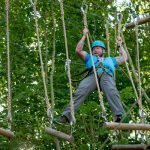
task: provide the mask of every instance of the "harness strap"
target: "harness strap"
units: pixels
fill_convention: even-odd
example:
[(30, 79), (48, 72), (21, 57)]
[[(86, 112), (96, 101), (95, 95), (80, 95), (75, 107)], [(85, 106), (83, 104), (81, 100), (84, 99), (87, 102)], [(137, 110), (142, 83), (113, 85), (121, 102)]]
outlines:
[(91, 68), (87, 68), (80, 73), (73, 76), (73, 77), (81, 75), (87, 72), (87, 74), (82, 78), (78, 80), (72, 80), (72, 82), (79, 82), (83, 80), (85, 78), (92, 72), (93, 68), (92, 66)]
[(80, 76), (81, 75), (87, 72), (89, 72), (86, 74), (90, 74), (88, 73), (91, 72), (93, 68), (92, 66), (91, 68), (87, 68), (78, 74), (73, 75), (72, 77)]

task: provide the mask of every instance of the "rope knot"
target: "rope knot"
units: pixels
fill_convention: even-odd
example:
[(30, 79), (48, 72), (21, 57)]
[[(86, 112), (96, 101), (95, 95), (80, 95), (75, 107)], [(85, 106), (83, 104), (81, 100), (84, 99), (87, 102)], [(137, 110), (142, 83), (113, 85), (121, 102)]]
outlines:
[(70, 58), (69, 60), (68, 58), (65, 63), (65, 71), (68, 71), (68, 67), (70, 66), (71, 62)]

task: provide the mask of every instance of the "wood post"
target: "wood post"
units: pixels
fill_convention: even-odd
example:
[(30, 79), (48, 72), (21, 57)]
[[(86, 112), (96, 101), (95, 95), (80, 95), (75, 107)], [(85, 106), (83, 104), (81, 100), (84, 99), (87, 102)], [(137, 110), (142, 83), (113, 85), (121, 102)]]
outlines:
[(8, 138), (13, 138), (14, 137), (14, 133), (8, 129), (6, 129), (0, 128), (0, 135), (2, 135)]
[(74, 141), (74, 137), (72, 135), (68, 135), (62, 132), (56, 130), (49, 127), (46, 127), (45, 131), (49, 134), (56, 137), (67, 141), (71, 143)]
[(142, 19), (140, 19), (135, 22), (130, 23), (125, 26), (127, 27), (125, 28), (130, 29), (135, 27), (135, 24), (140, 25), (145, 23), (150, 22), (150, 16), (148, 16)]
[(141, 124), (131, 123), (133, 124), (125, 123), (120, 123), (110, 122), (112, 123), (108, 122), (105, 122), (104, 125), (104, 127), (111, 129), (118, 130), (144, 130), (142, 131), (146, 130), (150, 130), (150, 124)]
[(112, 150), (150, 150), (150, 145), (138, 144), (136, 144), (132, 145), (134, 144), (131, 144), (127, 145), (114, 145), (112, 146)]

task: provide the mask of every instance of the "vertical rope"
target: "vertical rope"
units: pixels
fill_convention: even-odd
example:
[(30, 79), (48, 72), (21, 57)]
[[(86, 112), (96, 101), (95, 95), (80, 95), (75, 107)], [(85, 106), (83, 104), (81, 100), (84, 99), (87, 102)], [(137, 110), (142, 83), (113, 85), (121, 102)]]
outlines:
[[(106, 120), (104, 121), (108, 120), (106, 118), (106, 112), (103, 101), (103, 97), (100, 90), (100, 86), (99, 86), (97, 74), (94, 62), (92, 53), (89, 39), (89, 37), (87, 34), (87, 41), (90, 54), (92, 62), (93, 69), (95, 78), (98, 91), (98, 95), (100, 104), (102, 109), (102, 117)], [(83, 13), (83, 17), (84, 25), (85, 28), (88, 28), (87, 21), (87, 15), (86, 17), (87, 11), (87, 6), (88, 5), (84, 4), (82, 5), (87, 5), (85, 7), (86, 7), (84, 10), (82, 6), (81, 9)]]
[[(47, 66), (48, 60), (48, 43), (47, 32), (46, 21), (45, 24), (45, 32), (44, 30), (45, 38), (45, 46), (46, 50), (45, 55), (45, 69), (44, 67), (45, 71), (45, 75), (46, 85), (48, 85), (48, 64)], [(45, 17), (46, 19), (46, 14)], [(46, 13), (47, 13), (47, 12), (46, 11)]]
[[(53, 37), (52, 42), (52, 67), (50, 73), (50, 82), (51, 96), (51, 100), (52, 114), (54, 117), (54, 109), (55, 105), (54, 96), (54, 81), (53, 76), (54, 78), (55, 64), (55, 60), (56, 46), (55, 37), (56, 39), (55, 33), (56, 21), (55, 23), (54, 8), (53, 10), (54, 4), (53, 5), (54, 1), (52, 0), (51, 1), (51, 8), (52, 24), (53, 24), (52, 27), (52, 36), (53, 34), (52, 39)], [(54, 137), (54, 141), (56, 146), (56, 150), (60, 150), (61, 149), (60, 146), (60, 142), (58, 138), (56, 137)]]
[(55, 57), (56, 49), (55, 36), (56, 38), (55, 34), (55, 30), (56, 24), (54, 15), (53, 4), (53, 0), (52, 1), (51, 8), (52, 12), (51, 10), (52, 17), (53, 27), (52, 29), (53, 37), (52, 43), (53, 41), (53, 45), (52, 60), (52, 68), (50, 74), (50, 79), (51, 93), (51, 99), (52, 109), (54, 109), (54, 104), (55, 106), (54, 101), (54, 86), (53, 79), (55, 68)]
[[(131, 66), (132, 71), (137, 83), (138, 83), (138, 77), (133, 64), (130, 54), (127, 48), (124, 36), (122, 31), (121, 30), (121, 35), (124, 45), (126, 51), (128, 56), (130, 66)], [(142, 92), (144, 95), (144, 96), (149, 103), (150, 103), (150, 99), (143, 88), (141, 87)]]
[[(115, 21), (116, 19), (115, 26), (115, 39), (117, 39), (117, 35), (118, 23), (117, 16), (117, 12), (116, 10), (115, 17)], [(117, 42), (115, 42), (115, 55), (117, 51)]]
[(109, 27), (108, 20), (106, 20), (105, 27), (106, 31), (106, 35), (107, 47), (108, 55), (110, 58), (110, 49), (109, 36), (109, 31), (108, 27), (109, 29), (108, 25)]
[(36, 28), (37, 42), (39, 53), (41, 68), (42, 76), (44, 88), (45, 95), (45, 99), (47, 108), (47, 114), (50, 119), (50, 120), (52, 124), (53, 117), (51, 111), (51, 104), (50, 106), (48, 95), (46, 83), (45, 73), (43, 63), (42, 55), (40, 43), (39, 33), (38, 26), (38, 21), (36, 8), (37, 0), (34, 1), (34, 7), (33, 5), (34, 10), (35, 24)]
[(118, 31), (118, 36), (121, 37), (121, 25), (122, 19), (123, 17), (121, 13), (119, 13), (118, 16), (118, 29), (117, 33)]
[(139, 92), (138, 103), (141, 110), (142, 108), (142, 100), (141, 87), (141, 83), (140, 70), (140, 66), (139, 53), (139, 48), (138, 35), (139, 37), (138, 32), (138, 25), (135, 25), (136, 39), (136, 43), (137, 57), (137, 63), (138, 77), (138, 88)]
[[(140, 63), (139, 48), (139, 44), (138, 39), (139, 35), (138, 30), (138, 26), (139, 25), (135, 24), (135, 28), (136, 40), (136, 44), (137, 58), (137, 63), (138, 77), (138, 92), (139, 90), (138, 102), (140, 113), (139, 111), (140, 115), (141, 122), (143, 125), (146, 121), (147, 113), (143, 110), (142, 103), (142, 97), (141, 82), (140, 67)], [(141, 132), (142, 139), (142, 143), (144, 143), (144, 139), (147, 135), (147, 132), (143, 132), (145, 131)]]
[(8, 105), (8, 127), (11, 131), (12, 116), (11, 111), (11, 99), (12, 101), (11, 92), (11, 81), (10, 66), (10, 46), (9, 31), (9, 9), (10, 5), (9, 4), (9, 0), (7, 0), (5, 1), (6, 9), (6, 40), (7, 46), (6, 44), (7, 52), (7, 67), (8, 83), (8, 101), (7, 99)]
[[(127, 62), (125, 60), (125, 63), (129, 77), (134, 91), (137, 101), (138, 99), (138, 94), (133, 80), (129, 67)], [(121, 35), (122, 31), (121, 30), (121, 26), (122, 16), (123, 18), (122, 14), (119, 14), (118, 19), (118, 36), (122, 38), (123, 40), (124, 38), (122, 33)], [(127, 53), (127, 49), (125, 47), (125, 49)], [(118, 46), (122, 47), (122, 45), (120, 45)], [(123, 42), (125, 42), (124, 40)], [(124, 55), (122, 56), (124, 57)], [(125, 59), (126, 58), (124, 58), (124, 59)]]
[(59, 0), (60, 4), (61, 14), (63, 27), (64, 37), (65, 43), (66, 55), (66, 59), (68, 63), (67, 66), (67, 72), (69, 81), (69, 85), (70, 89), (69, 87), (70, 91), (70, 105), (71, 115), (72, 119), (71, 124), (74, 123), (75, 123), (74, 109), (73, 98), (72, 89), (71, 76), (70, 69), (70, 65), (69, 61), (70, 61), (68, 53), (68, 46), (67, 41), (66, 30), (64, 18), (64, 11), (63, 4), (63, 0)]

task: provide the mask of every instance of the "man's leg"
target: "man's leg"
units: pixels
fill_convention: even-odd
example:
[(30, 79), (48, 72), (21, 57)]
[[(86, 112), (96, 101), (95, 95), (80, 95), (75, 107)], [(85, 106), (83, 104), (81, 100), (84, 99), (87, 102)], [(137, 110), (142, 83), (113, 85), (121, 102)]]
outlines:
[(109, 103), (109, 104), (114, 116), (120, 116), (124, 114), (124, 110), (121, 102), (119, 93), (116, 87), (115, 81), (114, 80), (111, 76), (106, 73), (102, 73), (104, 74), (102, 75), (100, 81), (100, 85), (102, 90), (106, 96)]
[[(73, 96), (74, 106), (74, 111), (76, 112), (79, 108), (80, 106), (84, 101), (89, 94), (96, 89), (96, 84), (94, 75), (93, 74), (89, 76), (82, 80), (79, 85), (77, 90), (75, 92)], [(67, 106), (65, 110), (62, 114), (63, 116), (67, 117), (68, 120), (71, 121), (71, 119), (70, 106)]]

